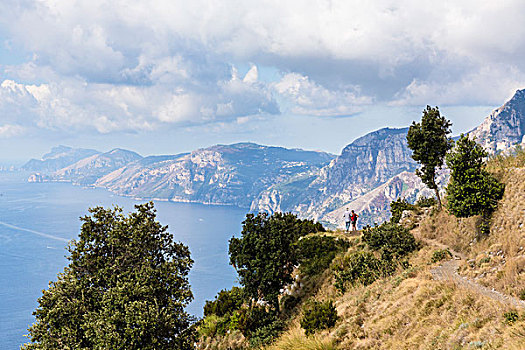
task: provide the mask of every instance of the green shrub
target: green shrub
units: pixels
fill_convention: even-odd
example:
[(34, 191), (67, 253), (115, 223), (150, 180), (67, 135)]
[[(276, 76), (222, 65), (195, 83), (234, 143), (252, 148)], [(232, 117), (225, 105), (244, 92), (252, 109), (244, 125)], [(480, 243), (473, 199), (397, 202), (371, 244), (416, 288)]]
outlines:
[(332, 237), (322, 236), (314, 236), (300, 239), (297, 243), (298, 260), (301, 265), (301, 272), (307, 275), (315, 275), (329, 267), (333, 259), (338, 252), (348, 249), (349, 245), (348, 241)]
[(283, 321), (279, 319), (275, 319), (274, 321), (268, 324), (256, 329), (251, 335), (250, 340), (249, 338), (249, 343), (252, 348), (258, 348), (269, 344), (276, 338), (281, 334), (284, 329), (285, 325)]
[(394, 258), (402, 257), (419, 248), (418, 245), (413, 235), (405, 228), (396, 224), (390, 223), (383, 223), (382, 225), (374, 227), (370, 227), (363, 230), (362, 239), (372, 250), (379, 251), (389, 251), (388, 255), (390, 255)]
[(221, 290), (217, 295), (213, 301), (206, 301), (204, 308), (204, 316), (208, 316), (214, 314), (218, 316), (223, 316), (227, 314), (231, 314), (234, 311), (240, 308), (244, 302), (243, 289), (238, 287), (232, 287), (232, 290)]
[(415, 204), (416, 206), (421, 208), (432, 207), (438, 204), (436, 199), (433, 197), (422, 197), (418, 199)]
[(198, 332), (200, 336), (209, 337), (214, 337), (217, 335), (225, 335), (229, 328), (229, 323), (230, 319), (229, 316), (221, 317), (214, 315), (210, 315), (205, 317), (198, 328)]
[(301, 299), (295, 296), (291, 295), (285, 295), (281, 298), (280, 302), (281, 306), (281, 310), (284, 312), (287, 312), (292, 310), (298, 305), (301, 300)]
[(487, 256), (488, 257), (485, 257), (481, 259), (480, 260), (480, 265), (486, 263), (490, 263), (491, 259), (491, 258)]
[(434, 251), (431, 259), (432, 263), (438, 262), (443, 260), (448, 259), (452, 257), (452, 253), (447, 249), (439, 249), (441, 250), (436, 250)]
[(263, 307), (254, 307), (250, 309), (239, 309), (236, 313), (236, 319), (237, 327), (246, 338), (251, 338), (253, 333), (257, 330), (264, 327), (269, 325), (277, 321), (277, 315), (275, 311), (268, 311)]
[(519, 294), (520, 301), (521, 300), (525, 300), (525, 289), (522, 289)]
[(334, 263), (335, 283), (336, 288), (342, 292), (346, 291), (346, 283), (354, 284), (359, 283), (364, 285), (368, 285), (384, 275), (384, 267), (382, 261), (376, 258), (371, 252), (361, 251), (355, 251), (343, 257), (339, 263), (335, 264)]
[(305, 330), (306, 335), (314, 334), (316, 330), (327, 329), (333, 327), (337, 321), (338, 318), (336, 309), (332, 301), (328, 301), (323, 303), (317, 302), (314, 301), (303, 308), (303, 313), (304, 315), (300, 322), (301, 327)]
[(405, 198), (399, 198), (396, 200), (391, 202), (390, 206), (390, 210), (392, 215), (391, 220), (392, 223), (399, 223), (400, 220), (402, 215), (402, 212), (406, 210), (415, 210), (416, 208), (413, 204), (409, 203)]
[(506, 324), (512, 324), (515, 322), (519, 319), (519, 316), (517, 311), (511, 310), (513, 311), (505, 312), (503, 315)]

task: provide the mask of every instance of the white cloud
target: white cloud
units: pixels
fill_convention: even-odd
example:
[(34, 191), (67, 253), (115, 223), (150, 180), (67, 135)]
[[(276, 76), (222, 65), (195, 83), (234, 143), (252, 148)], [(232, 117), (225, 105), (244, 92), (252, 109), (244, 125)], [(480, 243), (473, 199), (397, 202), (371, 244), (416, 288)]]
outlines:
[[(88, 128), (103, 132), (119, 130), (153, 129), (162, 125), (178, 125), (243, 121), (249, 116), (279, 113), (280, 109), (294, 113), (319, 116), (352, 114), (372, 102), (402, 105), (441, 104), (498, 104), (511, 92), (522, 87), (525, 74), (525, 25), (525, 2), (515, 0), (502, 2), (385, 0), (368, 1), (348, 0), (319, 1), (315, 0), (265, 1), (159, 0), (154, 2), (142, 0), (84, 0), (68, 1), (46, 0), (33, 1), (5, 0), (0, 3), (0, 23), (12, 50), (19, 50), (32, 60), (3, 68), (7, 84), (0, 89), (0, 107), (11, 124), (31, 125), (30, 118), (38, 126), (49, 128)], [(282, 74), (269, 83), (255, 64), (274, 68)], [(243, 78), (230, 70), (233, 65), (245, 66), (249, 63), (251, 67)]]
[(291, 112), (299, 115), (336, 116), (351, 115), (361, 110), (362, 106), (370, 104), (373, 101), (371, 97), (361, 95), (358, 88), (354, 87), (350, 89), (331, 91), (312, 81), (308, 77), (293, 73), (285, 75), (281, 80), (274, 85), (275, 90), (282, 96), (291, 102)]
[(102, 133), (117, 131), (151, 130), (167, 125), (181, 125), (231, 121), (233, 122), (239, 117), (279, 113), (278, 107), (266, 85), (256, 81), (256, 77), (240, 80), (234, 75), (229, 79), (206, 87), (194, 88), (162, 84), (140, 86), (90, 83), (78, 78), (68, 78), (58, 82), (36, 85), (23, 84), (8, 79), (0, 84), (0, 110), (9, 115), (15, 121), (48, 129), (70, 130), (75, 131), (89, 129)]
[(0, 125), (0, 138), (9, 138), (11, 137), (20, 135), (24, 133), (25, 130), (26, 129), (19, 125), (5, 124), (4, 125)]

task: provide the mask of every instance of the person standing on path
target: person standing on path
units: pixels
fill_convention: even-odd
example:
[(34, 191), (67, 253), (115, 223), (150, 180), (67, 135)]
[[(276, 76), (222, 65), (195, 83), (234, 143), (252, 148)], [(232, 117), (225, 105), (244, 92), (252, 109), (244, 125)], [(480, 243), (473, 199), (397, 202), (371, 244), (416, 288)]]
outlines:
[(349, 232), (351, 221), (351, 214), (348, 208), (346, 208), (346, 210), (343, 215), (344, 221), (345, 219), (346, 228), (346, 232)]
[(357, 220), (359, 216), (352, 209), (351, 214), (351, 216), (350, 217), (352, 225), (352, 229), (353, 231), (357, 231)]

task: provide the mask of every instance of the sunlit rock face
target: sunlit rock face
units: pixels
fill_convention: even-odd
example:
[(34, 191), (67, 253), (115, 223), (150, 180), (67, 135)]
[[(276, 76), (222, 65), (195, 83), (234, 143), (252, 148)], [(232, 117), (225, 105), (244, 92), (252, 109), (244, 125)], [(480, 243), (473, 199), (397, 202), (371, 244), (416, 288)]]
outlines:
[(356, 140), (344, 148), (341, 154), (316, 174), (303, 175), (290, 179), (284, 183), (277, 183), (262, 192), (252, 204), (251, 209), (271, 212), (278, 211), (291, 211), (303, 217), (334, 223), (334, 219), (325, 218), (325, 215), (355, 200), (388, 181), (393, 177), (404, 172), (414, 172), (416, 164), (411, 157), (411, 152), (407, 145), (406, 136), (408, 128), (398, 129), (384, 128), (368, 134)]
[(502, 106), (496, 109), (484, 120), (482, 124), (469, 133), (469, 137), (474, 138), (491, 154), (500, 152), (504, 152), (519, 144), (525, 144), (525, 89), (523, 90), (517, 90), (513, 97)]

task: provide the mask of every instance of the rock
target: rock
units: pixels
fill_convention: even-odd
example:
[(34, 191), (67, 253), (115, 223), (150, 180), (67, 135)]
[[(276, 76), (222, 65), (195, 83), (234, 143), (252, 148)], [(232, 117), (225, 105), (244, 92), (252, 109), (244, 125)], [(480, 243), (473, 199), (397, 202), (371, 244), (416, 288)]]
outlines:
[(482, 124), (468, 133), (469, 137), (474, 138), (475, 136), (477, 142), (481, 144), (489, 153), (504, 152), (512, 148), (517, 144), (524, 144), (525, 140), (525, 90), (517, 90), (513, 97), (502, 106), (493, 111), (483, 122)]

